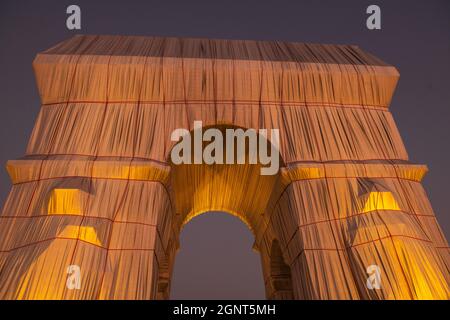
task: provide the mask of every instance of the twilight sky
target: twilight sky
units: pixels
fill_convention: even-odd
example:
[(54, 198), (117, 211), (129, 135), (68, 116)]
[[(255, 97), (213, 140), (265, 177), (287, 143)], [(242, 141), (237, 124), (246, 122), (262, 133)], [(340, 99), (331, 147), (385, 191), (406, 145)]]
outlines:
[[(196, 37), (354, 44), (399, 68), (401, 77), (391, 105), (391, 109), (412, 162), (428, 164), (430, 171), (423, 182), (442, 228), (448, 239), (450, 232), (450, 216), (448, 212), (450, 169), (449, 165), (450, 153), (450, 0), (410, 1), (373, 1), (357, 0), (323, 1), (282, 0), (236, 1), (181, 1), (46, 0), (36, 1), (0, 0), (0, 95), (1, 99), (0, 134), (0, 202), (2, 206), (10, 188), (10, 181), (4, 167), (7, 160), (22, 156), (39, 110), (40, 104), (31, 66), (32, 60), (37, 53), (77, 33)], [(253, 235), (237, 218), (221, 213), (200, 216), (186, 226), (181, 235), (181, 246), (176, 262), (172, 287), (172, 298), (265, 298), (259, 256), (251, 250)], [(66, 29), (66, 7), (71, 4), (80, 5), (82, 13), (82, 30), (75, 32)], [(365, 27), (366, 9), (371, 3), (381, 6), (382, 30), (370, 31)]]

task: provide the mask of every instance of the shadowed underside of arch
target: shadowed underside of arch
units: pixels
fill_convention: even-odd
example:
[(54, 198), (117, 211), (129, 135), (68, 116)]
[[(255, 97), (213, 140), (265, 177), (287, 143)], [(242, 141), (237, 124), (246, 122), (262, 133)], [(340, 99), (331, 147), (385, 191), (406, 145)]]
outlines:
[[(181, 227), (195, 215), (214, 210), (234, 213), (249, 225), (255, 236), (255, 247), (261, 254), (267, 297), (277, 299), (449, 299), (450, 260), (448, 244), (440, 229), (421, 182), (428, 168), (410, 162), (388, 107), (398, 79), (396, 69), (354, 46), (221, 40), (107, 36), (77, 36), (37, 55), (34, 65), (42, 106), (24, 158), (9, 161), (7, 166), (13, 185), (0, 217), (0, 297), (6, 299), (161, 299), (169, 297), (171, 275)], [(243, 128), (279, 130), (281, 167), (276, 175), (262, 176), (259, 164), (174, 165), (168, 161), (174, 142), (169, 138), (175, 129), (193, 130), (194, 121), (202, 121), (204, 126), (220, 128), (224, 125)], [(70, 266), (79, 266), (81, 279), (79, 289), (66, 285), (74, 275)]]

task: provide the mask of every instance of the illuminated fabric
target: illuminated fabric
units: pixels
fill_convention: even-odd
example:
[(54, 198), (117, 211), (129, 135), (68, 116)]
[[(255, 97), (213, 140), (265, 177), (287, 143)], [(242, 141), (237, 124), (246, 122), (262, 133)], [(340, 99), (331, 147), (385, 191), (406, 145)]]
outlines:
[[(24, 158), (8, 161), (7, 167), (13, 186), (0, 217), (0, 299), (160, 299), (169, 297), (171, 274), (182, 226), (197, 215), (213, 210), (225, 211), (240, 218), (254, 232), (256, 249), (261, 253), (267, 297), (277, 299), (449, 299), (450, 259), (448, 244), (440, 229), (421, 182), (427, 166), (411, 164), (388, 107), (399, 76), (396, 69), (354, 46), (323, 45), (271, 42), (106, 36), (77, 36), (37, 55), (34, 65), (42, 106)], [(203, 121), (204, 126), (279, 129), (282, 167), (276, 176), (261, 176), (259, 165), (171, 165), (169, 154), (174, 144), (169, 137), (176, 128), (192, 130), (195, 119)], [(367, 287), (367, 267), (376, 264), (381, 271), (381, 289), (372, 290)], [(66, 286), (68, 266), (80, 266), (81, 288), (73, 291)]]

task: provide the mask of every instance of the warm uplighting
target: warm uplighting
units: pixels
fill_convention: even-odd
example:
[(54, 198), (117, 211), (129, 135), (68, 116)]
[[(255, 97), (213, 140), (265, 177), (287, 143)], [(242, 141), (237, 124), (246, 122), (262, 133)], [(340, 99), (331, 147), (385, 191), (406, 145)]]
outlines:
[(48, 208), (47, 212), (50, 214), (81, 214), (82, 212), (80, 203), (81, 203), (80, 195), (81, 191), (78, 189), (54, 189), (51, 194), (48, 204)]
[(396, 200), (391, 192), (370, 192), (365, 203), (362, 213), (365, 213), (377, 210), (401, 210)]

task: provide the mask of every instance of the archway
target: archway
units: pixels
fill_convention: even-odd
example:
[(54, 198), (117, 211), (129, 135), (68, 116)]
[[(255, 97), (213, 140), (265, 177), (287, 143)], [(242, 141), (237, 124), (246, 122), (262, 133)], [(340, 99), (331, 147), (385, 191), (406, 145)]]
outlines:
[[(280, 171), (272, 175), (261, 175), (261, 169), (264, 165), (259, 162), (251, 163), (250, 159), (252, 151), (250, 147), (251, 138), (246, 136), (242, 145), (244, 149), (244, 160), (239, 162), (237, 149), (239, 144), (234, 145), (235, 164), (194, 164), (193, 158), (190, 164), (175, 164), (168, 160), (171, 164), (170, 177), (169, 176), (171, 199), (174, 209), (172, 226), (174, 231), (171, 243), (178, 244), (179, 234), (185, 225), (198, 216), (213, 211), (225, 212), (240, 219), (248, 228), (254, 237), (254, 249), (260, 253), (263, 271), (265, 280), (270, 273), (270, 261), (271, 251), (259, 246), (265, 241), (276, 236), (270, 222), (270, 215), (266, 215), (266, 210), (270, 203), (276, 202), (283, 183)], [(166, 275), (159, 282), (159, 298), (168, 298), (170, 289), (170, 278), (176, 259), (176, 252), (179, 245), (175, 245), (166, 257), (163, 270), (160, 274)], [(269, 155), (276, 150), (277, 162), (281, 168), (284, 164), (283, 160), (274, 146), (265, 137), (253, 132), (258, 142), (264, 140), (263, 145)], [(230, 125), (222, 124), (218, 126), (207, 126), (199, 129), (203, 133), (210, 129), (216, 129), (225, 135), (226, 130), (245, 130), (245, 128)], [(222, 155), (225, 161), (228, 151), (225, 146)], [(192, 129), (188, 134), (192, 137), (196, 134)], [(208, 144), (202, 142), (202, 150)], [(268, 288), (266, 283), (266, 296), (268, 296)], [(261, 279), (261, 285), (267, 281)], [(186, 180), (192, 183), (186, 184)]]
[[(278, 147), (273, 145), (269, 139), (254, 130), (228, 124), (212, 125), (202, 127), (186, 132), (191, 146), (189, 157), (189, 163), (173, 163), (171, 157), (173, 148), (182, 142), (173, 142), (172, 149), (167, 154), (167, 161), (171, 166), (169, 179), (171, 188), (171, 195), (180, 229), (186, 223), (193, 218), (208, 211), (225, 211), (241, 219), (252, 231), (256, 232), (262, 216), (266, 209), (273, 195), (273, 190), (282, 185), (280, 168), (284, 166), (284, 162), (279, 152)], [(249, 132), (244, 134), (239, 138), (235, 136), (230, 137), (232, 144), (232, 154), (231, 163), (227, 163), (229, 150), (227, 145), (230, 141), (223, 140), (219, 143), (222, 148), (220, 156), (221, 163), (195, 163), (194, 157), (195, 141), (196, 134), (203, 135), (210, 129), (215, 130), (223, 137), (228, 136), (229, 131)], [(263, 165), (260, 161), (258, 152), (261, 147), (266, 149), (266, 154), (274, 153), (278, 168), (274, 174), (266, 175), (262, 174)], [(202, 154), (207, 147), (210, 141), (200, 141)], [(251, 145), (258, 142), (258, 146)]]

